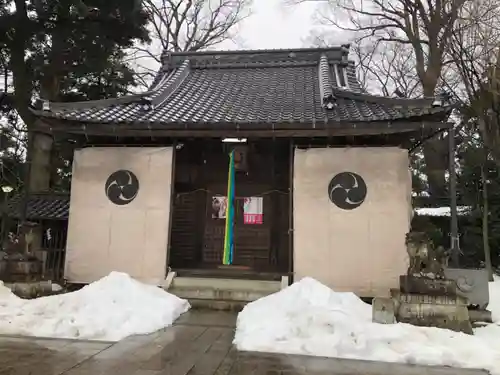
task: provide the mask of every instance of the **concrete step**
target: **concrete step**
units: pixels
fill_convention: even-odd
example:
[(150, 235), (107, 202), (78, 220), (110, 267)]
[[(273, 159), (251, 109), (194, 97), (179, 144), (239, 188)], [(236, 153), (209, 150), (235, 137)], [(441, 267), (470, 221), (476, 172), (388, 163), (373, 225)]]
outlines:
[(239, 311), (248, 303), (279, 291), (281, 288), (281, 281), (244, 280), (188, 277), (174, 277), (167, 288), (168, 292), (189, 301), (193, 307), (207, 308), (217, 310), (226, 310)]
[(250, 291), (269, 293), (275, 293), (281, 289), (281, 283), (277, 281), (249, 280), (235, 279), (213, 278), (189, 277), (180, 277), (178, 276), (173, 279), (171, 286), (173, 288), (187, 288), (191, 289), (196, 288), (203, 289), (207, 288), (220, 290), (243, 291)]
[(173, 286), (167, 291), (181, 298), (190, 300), (193, 299), (218, 300), (251, 302), (273, 293), (274, 292), (260, 291), (255, 291), (250, 289), (246, 290), (236, 289), (237, 290), (227, 289), (220, 289), (209, 287), (179, 287)]
[(229, 301), (217, 300), (195, 299), (190, 299), (189, 301), (193, 309), (211, 310), (220, 311), (229, 311), (240, 312), (245, 307), (248, 302), (240, 301)]

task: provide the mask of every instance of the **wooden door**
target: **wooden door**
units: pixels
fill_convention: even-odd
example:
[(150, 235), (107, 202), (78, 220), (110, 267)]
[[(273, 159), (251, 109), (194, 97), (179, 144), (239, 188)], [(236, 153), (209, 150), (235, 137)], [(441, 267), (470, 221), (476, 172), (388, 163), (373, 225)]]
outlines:
[[(263, 196), (263, 210), (264, 218), (262, 224), (244, 224), (244, 197), (238, 195), (235, 200), (234, 245), (234, 254), (233, 265), (244, 266), (248, 267), (256, 271), (263, 271), (269, 268), (271, 261), (271, 247), (272, 201), (270, 196)], [(202, 262), (206, 265), (210, 265), (215, 267), (222, 264), (226, 219), (222, 218), (219, 210), (220, 204), (217, 203), (217, 194), (208, 194), (207, 201), (207, 209), (202, 257)], [(245, 190), (240, 187), (240, 190)]]

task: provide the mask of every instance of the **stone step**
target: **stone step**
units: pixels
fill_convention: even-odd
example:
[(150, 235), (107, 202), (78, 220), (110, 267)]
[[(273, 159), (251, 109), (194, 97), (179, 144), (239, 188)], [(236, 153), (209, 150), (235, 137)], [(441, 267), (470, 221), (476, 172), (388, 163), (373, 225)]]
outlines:
[(207, 286), (208, 287), (179, 287), (173, 286), (167, 291), (181, 298), (190, 300), (193, 299), (218, 300), (251, 302), (266, 296), (273, 292), (257, 291), (249, 289), (247, 290), (238, 289), (234, 290), (228, 289), (219, 289)]
[(187, 288), (191, 289), (196, 288), (203, 289), (208, 288), (220, 290), (243, 291), (250, 291), (272, 293), (279, 291), (281, 288), (281, 283), (277, 281), (249, 280), (216, 278), (188, 277), (181, 277), (177, 276), (172, 280), (171, 288)]
[(277, 292), (281, 289), (282, 283), (277, 281), (245, 280), (187, 277), (174, 277), (168, 285), (168, 292), (189, 301), (193, 307), (207, 308), (217, 310), (224, 310), (239, 311), (248, 303)]
[(190, 299), (189, 301), (193, 309), (205, 309), (219, 311), (230, 311), (239, 312), (246, 306), (248, 302), (242, 301), (230, 301), (218, 300), (196, 299)]

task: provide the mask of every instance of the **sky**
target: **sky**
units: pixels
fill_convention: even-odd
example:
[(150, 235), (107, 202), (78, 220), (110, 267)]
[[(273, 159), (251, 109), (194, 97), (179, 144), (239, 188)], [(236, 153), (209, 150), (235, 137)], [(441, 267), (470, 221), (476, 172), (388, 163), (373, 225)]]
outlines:
[(288, 48), (304, 47), (306, 39), (313, 27), (313, 17), (316, 5), (311, 3), (291, 6), (286, 6), (284, 0), (253, 0), (252, 15), (244, 21), (240, 27), (239, 32), (240, 37), (236, 44), (236, 48), (261, 49)]
[[(253, 0), (250, 16), (240, 23), (234, 33), (237, 37), (232, 40), (227, 40), (215, 46), (214, 49), (221, 50), (248, 49), (267, 49), (296, 48), (307, 47), (307, 38), (315, 25), (314, 20), (314, 16), (318, 5), (313, 3), (308, 3), (296, 5), (286, 5), (286, 0)], [(140, 69), (145, 66), (149, 71), (157, 71), (160, 64), (149, 57), (145, 57), (135, 61), (135, 69)], [(149, 47), (158, 50), (158, 54), (161, 54), (161, 45), (154, 43)], [(137, 89), (141, 90), (145, 87), (141, 86)]]

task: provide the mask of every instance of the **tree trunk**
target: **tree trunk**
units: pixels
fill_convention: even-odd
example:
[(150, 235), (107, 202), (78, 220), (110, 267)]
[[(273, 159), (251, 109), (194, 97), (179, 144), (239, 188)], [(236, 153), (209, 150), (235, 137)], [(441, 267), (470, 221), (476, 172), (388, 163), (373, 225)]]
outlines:
[[(426, 141), (423, 145), (423, 152), (425, 164), (425, 174), (427, 177), (427, 181), (431, 198), (439, 199), (443, 199), (447, 197), (447, 187), (445, 173), (448, 168), (446, 156), (448, 152), (447, 142), (437, 136)], [(434, 92), (438, 82), (438, 77), (432, 77), (432, 80), (421, 77), (421, 81), (423, 88), (424, 97), (430, 97), (434, 96)]]
[(29, 135), (31, 145), (28, 146), (28, 152), (31, 154), (27, 156), (30, 164), (29, 169), (29, 185), (28, 187), (30, 192), (42, 192), (50, 189), (51, 164), (52, 154), (53, 140), (51, 136), (39, 133), (31, 132)]
[(446, 164), (447, 158), (444, 156), (443, 149), (446, 145), (442, 139), (438, 138), (434, 138), (426, 141), (423, 146), (423, 151), (425, 163), (425, 174), (427, 177), (427, 181), (431, 198), (439, 199), (443, 199), (447, 197), (447, 187), (445, 173), (448, 167)]
[(489, 242), (489, 210), (487, 184), (487, 178), (485, 170), (485, 163), (481, 167), (482, 196), (483, 203), (482, 220), (482, 227), (483, 247), (485, 259), (485, 266), (488, 273), (489, 281), (493, 281), (493, 274), (491, 258), (491, 254)]
[[(51, 165), (51, 159), (53, 140), (51, 136), (28, 130), (27, 165), (28, 170), (24, 177), (26, 187), (21, 219), (21, 222), (24, 226), (30, 219), (28, 212), (28, 199), (30, 193), (34, 193), (47, 191), (50, 187)], [(31, 230), (30, 242), (32, 247), (37, 250), (41, 248), (43, 234), (41, 226)], [(23, 226), (19, 226), (20, 231)]]

